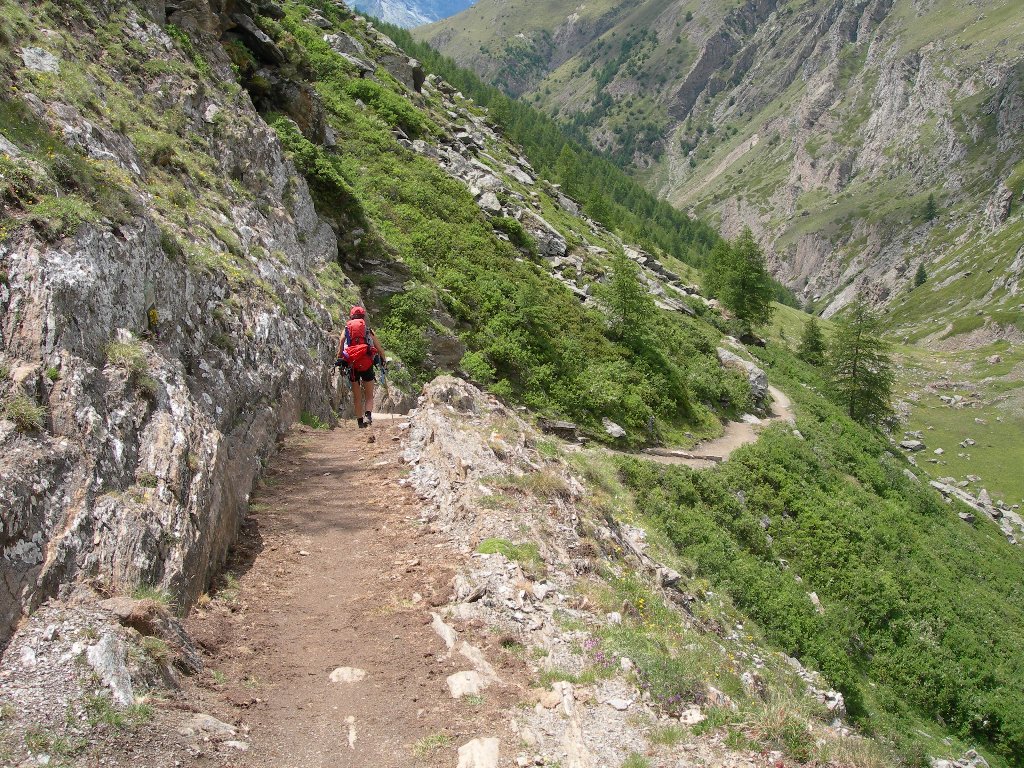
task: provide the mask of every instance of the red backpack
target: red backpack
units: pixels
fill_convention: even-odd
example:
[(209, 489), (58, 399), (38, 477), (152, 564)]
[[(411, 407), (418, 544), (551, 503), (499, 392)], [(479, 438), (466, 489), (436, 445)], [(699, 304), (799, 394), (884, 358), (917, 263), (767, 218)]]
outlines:
[(347, 322), (345, 330), (345, 336), (347, 343), (343, 356), (355, 372), (365, 372), (371, 368), (377, 351), (374, 345), (372, 336), (367, 327), (364, 319), (353, 319)]

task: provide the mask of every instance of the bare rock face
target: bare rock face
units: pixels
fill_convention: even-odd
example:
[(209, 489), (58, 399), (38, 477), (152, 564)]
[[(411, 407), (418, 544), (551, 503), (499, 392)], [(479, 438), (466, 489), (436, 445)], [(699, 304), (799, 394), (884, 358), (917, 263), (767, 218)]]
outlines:
[[(215, 91), (200, 96), (185, 82), (166, 88), (163, 108), (183, 115), (187, 132), (208, 140), (210, 161), (225, 178), (234, 177), (247, 194), (231, 199), (230, 217), (214, 213), (233, 237), (230, 272), (182, 256), (211, 245), (203, 232), (179, 232), (179, 248), (170, 248), (167, 227), (141, 207), (127, 222), (84, 225), (72, 237), (49, 242), (26, 227), (0, 245), (0, 363), (15, 374), (0, 386), (0, 398), (21, 392), (46, 409), (45, 429), (29, 434), (0, 419), (0, 553), (0, 645), (20, 615), (86, 578), (116, 593), (142, 584), (163, 586), (187, 605), (202, 593), (232, 543), (254, 482), (280, 434), (305, 410), (329, 420), (330, 317), (322, 302), (317, 273), (337, 260), (337, 236), (315, 211), (309, 193), (272, 132), (245, 101)], [(87, 122), (74, 106), (27, 100), (40, 120), (91, 155), (101, 154), (128, 172), (128, 186), (146, 173), (146, 164), (112, 127)], [(202, 28), (216, 20), (206, 4), (181, 2), (172, 11)], [(163, 31), (140, 16), (132, 16), (127, 34), (164, 35)], [(210, 114), (223, 114), (220, 130), (210, 126)]]
[(986, 206), (986, 217), (988, 225), (992, 229), (997, 229), (1005, 223), (1009, 217), (1012, 203), (1013, 193), (1005, 184), (1000, 184)]

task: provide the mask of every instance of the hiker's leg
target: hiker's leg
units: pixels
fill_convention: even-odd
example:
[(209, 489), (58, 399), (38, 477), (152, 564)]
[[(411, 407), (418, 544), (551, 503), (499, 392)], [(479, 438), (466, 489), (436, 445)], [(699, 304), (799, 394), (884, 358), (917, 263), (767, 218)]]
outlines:
[(364, 406), (365, 412), (372, 412), (374, 405), (374, 396), (375, 382), (371, 380), (363, 383), (365, 390)]
[(357, 379), (353, 381), (353, 390), (354, 412), (357, 419), (361, 419), (363, 414), (363, 392), (362, 383)]

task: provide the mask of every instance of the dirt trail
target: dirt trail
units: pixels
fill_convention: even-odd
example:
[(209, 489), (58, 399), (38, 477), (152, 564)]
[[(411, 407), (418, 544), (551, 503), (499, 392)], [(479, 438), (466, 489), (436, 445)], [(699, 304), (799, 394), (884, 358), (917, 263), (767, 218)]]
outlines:
[[(405, 471), (399, 457), (399, 422), (379, 417), (372, 430), (357, 430), (352, 421), (330, 432), (302, 431), (292, 436), (268, 472), (267, 487), (254, 499), (253, 511), (228, 570), (233, 576), (208, 609), (195, 612), (188, 627), (211, 656), (207, 664), (212, 670), (198, 693), (209, 713), (240, 726), (251, 747), (227, 765), (284, 768), (453, 766), (456, 747), (478, 736), (497, 736), (495, 713), (513, 704), (508, 691), (490, 690), (485, 700), (454, 701), (447, 692), (446, 677), (460, 669), (443, 655), (446, 647), (430, 627), (431, 606), (447, 603), (456, 555), (449, 543), (417, 525), (418, 498), (397, 483)], [(366, 671), (359, 682), (330, 682), (330, 674), (342, 666)]]
[(685, 451), (670, 449), (649, 449), (640, 454), (649, 460), (661, 463), (687, 466), (698, 469), (708, 468), (728, 458), (736, 449), (756, 441), (759, 433), (766, 425), (779, 420), (793, 420), (791, 401), (787, 396), (775, 387), (768, 387), (772, 397), (771, 415), (758, 423), (730, 422), (725, 426), (725, 432), (719, 437), (699, 444), (693, 448)]

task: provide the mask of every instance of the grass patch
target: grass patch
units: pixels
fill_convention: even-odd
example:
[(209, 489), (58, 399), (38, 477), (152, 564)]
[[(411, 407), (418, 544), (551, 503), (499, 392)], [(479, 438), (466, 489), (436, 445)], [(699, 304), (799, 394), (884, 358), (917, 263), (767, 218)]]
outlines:
[(530, 494), (542, 499), (550, 499), (558, 497), (567, 498), (570, 494), (568, 484), (560, 474), (552, 471), (532, 471), (521, 475), (510, 475), (491, 479), (489, 483), (500, 490), (509, 491), (515, 491), (525, 494)]
[(106, 347), (105, 351), (107, 363), (113, 366), (122, 368), (132, 376), (141, 376), (149, 371), (149, 365), (148, 356), (145, 349), (140, 341), (134, 339), (127, 341), (111, 341)]
[(14, 422), (18, 430), (28, 433), (42, 431), (45, 425), (47, 409), (39, 404), (24, 391), (18, 390), (4, 398), (2, 409), (4, 417)]
[(437, 733), (426, 736), (418, 740), (412, 747), (413, 756), (418, 759), (428, 758), (440, 750), (449, 748), (452, 744), (452, 738), (448, 734), (442, 733)]
[(316, 415), (307, 411), (303, 411), (300, 417), (300, 423), (308, 427), (318, 430), (327, 430), (331, 426)]
[(143, 585), (139, 585), (133, 591), (131, 595), (133, 599), (142, 601), (142, 600), (154, 602), (166, 610), (171, 610), (173, 606), (173, 598), (169, 592), (157, 586)]
[(541, 555), (537, 544), (528, 542), (516, 544), (507, 540), (496, 538), (490, 538), (483, 541), (477, 548), (477, 553), (486, 555), (501, 554), (510, 560), (519, 564), (523, 569), (524, 573), (538, 577), (546, 573), (546, 565)]
[(100, 725), (108, 726), (116, 730), (123, 730), (148, 723), (152, 719), (153, 713), (152, 707), (146, 704), (133, 704), (123, 709), (119, 709), (109, 698), (103, 695), (91, 695), (85, 699), (85, 709), (87, 722), (93, 727)]

